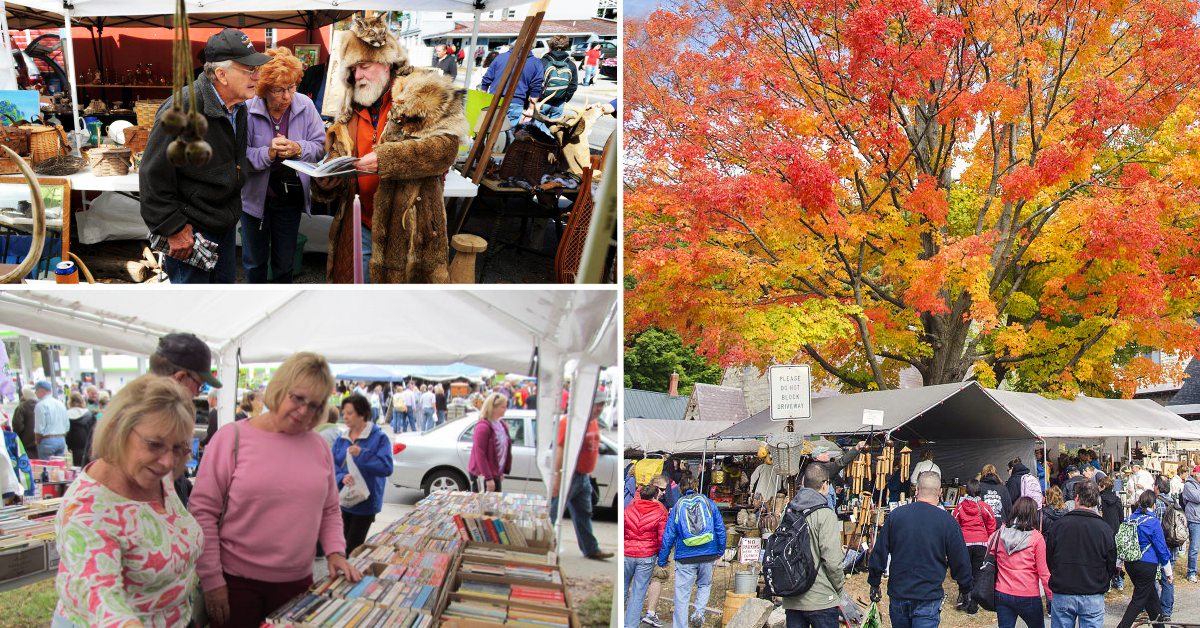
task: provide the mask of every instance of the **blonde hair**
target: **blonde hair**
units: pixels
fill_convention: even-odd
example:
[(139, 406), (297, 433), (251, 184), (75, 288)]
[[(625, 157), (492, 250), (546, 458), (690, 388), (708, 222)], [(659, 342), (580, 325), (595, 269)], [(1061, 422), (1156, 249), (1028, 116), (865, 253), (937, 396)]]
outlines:
[(290, 50), (285, 47), (277, 47), (265, 51), (265, 53), (273, 58), (261, 66), (260, 77), (256, 87), (257, 96), (265, 97), (269, 89), (297, 85), (303, 76), (304, 70), (302, 61), (293, 55)]
[(281, 364), (268, 384), (264, 396), (264, 402), (273, 412), (279, 409), (285, 396), (296, 386), (302, 386), (308, 388), (313, 397), (310, 401), (319, 401), (322, 405), (313, 415), (309, 430), (326, 419), (325, 407), (334, 390), (335, 382), (328, 363), (324, 357), (312, 352), (298, 352), (290, 357)]
[(147, 374), (139, 377), (127, 384), (113, 397), (106, 410), (104, 418), (97, 426), (92, 445), (92, 457), (120, 467), (124, 463), (126, 455), (126, 445), (130, 432), (144, 420), (161, 420), (167, 422), (173, 438), (190, 443), (194, 427), (195, 413), (190, 395), (182, 385), (170, 378), (152, 374)]
[(491, 393), (484, 401), (480, 410), (480, 420), (490, 420), (494, 407), (501, 404), (507, 409), (507, 399), (502, 393)]
[(72, 392), (69, 397), (68, 405), (72, 408), (82, 408), (86, 407), (85, 399), (84, 399), (83, 395), (77, 392)]
[(1065, 507), (1062, 490), (1056, 486), (1050, 486), (1044, 494), (1044, 505), (1056, 509), (1064, 509)]

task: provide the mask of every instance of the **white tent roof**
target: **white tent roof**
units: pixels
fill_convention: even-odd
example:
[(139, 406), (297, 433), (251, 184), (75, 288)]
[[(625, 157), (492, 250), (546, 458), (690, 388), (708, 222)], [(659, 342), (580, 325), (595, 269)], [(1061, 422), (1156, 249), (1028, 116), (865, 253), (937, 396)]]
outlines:
[(616, 292), (603, 290), (407, 290), (352, 289), (346, 290), (178, 290), (167, 294), (135, 288), (92, 290), (82, 287), (68, 291), (7, 291), (0, 294), (0, 326), (40, 337), (67, 340), (88, 346), (140, 355), (152, 354), (160, 336), (175, 331), (195, 332), (219, 353), (232, 346), (240, 347), (242, 363), (281, 361), (301, 349), (319, 352), (332, 362), (445, 364), (464, 362), (508, 372), (528, 372), (535, 345), (552, 344), (564, 358), (584, 354), (594, 345), (614, 348), (611, 363), (616, 362)]
[[(505, 8), (525, 4), (529, 0), (405, 0), (398, 2), (391, 0), (258, 0), (252, 3), (241, 0), (188, 0), (186, 6), (189, 14), (235, 13), (256, 14), (270, 12), (287, 12), (325, 10), (420, 11), (443, 11), (472, 12), (477, 9), (486, 10)], [(168, 0), (141, 0), (135, 3), (124, 0), (73, 0), (70, 14), (76, 17), (123, 16), (134, 15), (156, 15), (173, 16), (175, 12), (175, 2)], [(60, 0), (18, 0), (15, 4), (42, 11), (65, 14), (64, 3)]]
[(1200, 438), (1200, 426), (1195, 426), (1167, 408), (1147, 399), (1125, 400), (1092, 398), (1082, 396), (1073, 400), (1059, 399), (1048, 399), (1039, 395), (987, 389), (987, 393), (1030, 429), (1041, 437), (1101, 437)]
[(738, 441), (724, 441), (719, 445), (709, 442), (706, 446), (705, 439), (731, 426), (736, 422), (728, 421), (692, 421), (649, 419), (628, 419), (623, 426), (624, 446), (626, 450), (634, 450), (646, 452), (657, 451), (666, 451), (672, 454), (703, 453), (753, 453), (758, 451), (759, 443), (755, 441), (744, 440)]

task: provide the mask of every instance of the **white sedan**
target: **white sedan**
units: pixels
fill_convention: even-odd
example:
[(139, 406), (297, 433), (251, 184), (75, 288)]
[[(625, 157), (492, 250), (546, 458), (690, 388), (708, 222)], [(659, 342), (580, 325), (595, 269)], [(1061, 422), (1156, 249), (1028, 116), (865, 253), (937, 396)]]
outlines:
[[(449, 422), (425, 432), (407, 432), (393, 436), (394, 470), (390, 480), (397, 487), (423, 490), (426, 495), (439, 490), (469, 490), (468, 469), (474, 427), (477, 421), (477, 413), (471, 413), (461, 419)], [(504, 417), (513, 439), (513, 462), (510, 474), (504, 477), (502, 487), (505, 492), (545, 494), (547, 490), (537, 463), (536, 412), (529, 410), (509, 410)], [(594, 505), (616, 508), (622, 484), (619, 479), (618, 447), (602, 435), (599, 461), (593, 475)]]

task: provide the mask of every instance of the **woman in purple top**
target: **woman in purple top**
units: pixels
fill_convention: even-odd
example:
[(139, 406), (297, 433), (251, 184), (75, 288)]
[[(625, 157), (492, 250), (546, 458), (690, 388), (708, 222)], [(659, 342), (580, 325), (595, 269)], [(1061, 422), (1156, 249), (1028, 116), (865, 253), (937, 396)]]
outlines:
[(473, 442), (468, 469), (473, 478), (479, 478), (478, 492), (501, 492), (502, 477), (511, 471), (512, 461), (512, 445), (510, 433), (503, 418), (507, 409), (507, 397), (498, 393), (492, 393), (487, 397), (479, 413), (478, 420), (473, 433)]
[(256, 89), (258, 96), (248, 101), (247, 153), (249, 168), (241, 191), (243, 208), (241, 220), (243, 256), (247, 282), (267, 283), (267, 265), (269, 259), (273, 283), (292, 283), (294, 271), (293, 265), (301, 214), (311, 211), (309, 191), (310, 178), (282, 164), (284, 160), (319, 161), (324, 155), (325, 127), (312, 101), (305, 95), (296, 93), (297, 85), (303, 74), (303, 64), (284, 47), (266, 50), (273, 60), (263, 65)]

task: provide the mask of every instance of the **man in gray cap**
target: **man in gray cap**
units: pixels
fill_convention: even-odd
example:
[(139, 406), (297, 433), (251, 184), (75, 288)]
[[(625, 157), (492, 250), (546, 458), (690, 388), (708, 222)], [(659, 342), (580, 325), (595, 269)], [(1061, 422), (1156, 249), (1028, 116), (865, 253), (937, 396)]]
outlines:
[(37, 382), (35, 386), (35, 394), (39, 400), (35, 407), (35, 440), (37, 447), (38, 459), (45, 460), (53, 456), (64, 456), (66, 451), (65, 436), (69, 427), (69, 422), (65, 405), (52, 395), (52, 386), (50, 381), (44, 379)]
[(178, 382), (194, 396), (198, 395), (202, 385), (206, 383), (215, 388), (219, 388), (223, 385), (211, 373), (211, 351), (205, 343), (193, 334), (185, 333), (173, 333), (162, 337), (154, 354), (150, 355), (150, 370), (153, 374), (171, 378)]
[[(167, 239), (171, 249), (163, 267), (173, 283), (234, 283), (236, 279), (235, 228), (242, 214), (241, 191), (244, 171), (247, 167), (247, 112), (244, 103), (255, 95), (260, 66), (271, 58), (257, 51), (243, 32), (227, 28), (209, 39), (205, 49), (204, 74), (195, 81), (197, 108), (207, 121), (207, 130), (202, 136), (212, 149), (211, 159), (205, 165), (176, 167), (167, 157), (167, 148), (176, 139), (159, 123), (153, 127), (146, 147), (140, 172), (141, 214), (151, 232)], [(216, 245), (217, 261), (211, 272), (184, 262), (192, 254), (197, 232)], [(160, 107), (156, 122), (176, 104), (170, 98)], [(185, 93), (184, 108), (190, 107), (190, 95)]]

